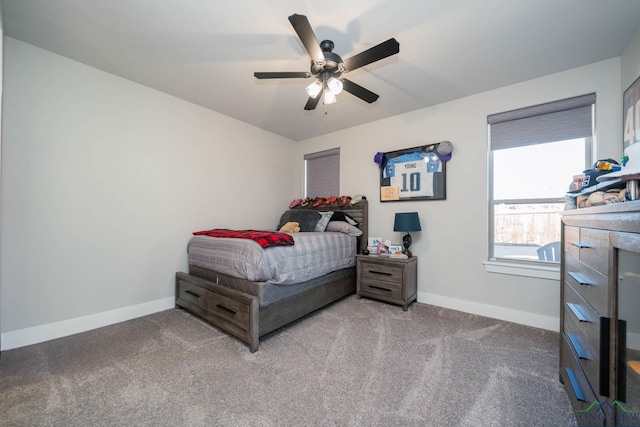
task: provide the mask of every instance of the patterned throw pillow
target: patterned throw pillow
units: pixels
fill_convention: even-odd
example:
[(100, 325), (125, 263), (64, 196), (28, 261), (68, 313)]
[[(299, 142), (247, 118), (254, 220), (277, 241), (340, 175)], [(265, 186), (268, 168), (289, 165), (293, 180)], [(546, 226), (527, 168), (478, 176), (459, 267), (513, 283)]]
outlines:
[(319, 212), (322, 216), (322, 217), (317, 223), (315, 227), (315, 231), (318, 232), (324, 232), (333, 215), (334, 215), (334, 212), (330, 211), (326, 212)]
[(349, 215), (343, 212), (337, 211), (339, 212), (335, 212), (331, 219), (332, 223), (334, 221), (343, 221), (355, 226), (359, 225), (359, 222)]

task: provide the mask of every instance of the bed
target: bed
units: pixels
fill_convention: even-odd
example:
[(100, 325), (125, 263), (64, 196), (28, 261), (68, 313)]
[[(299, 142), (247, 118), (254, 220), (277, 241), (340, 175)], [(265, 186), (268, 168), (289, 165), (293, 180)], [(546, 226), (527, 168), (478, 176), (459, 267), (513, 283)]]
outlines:
[[(298, 214), (295, 209), (321, 212), (334, 211), (336, 217), (354, 219), (362, 233), (359, 237), (335, 231), (291, 233), (299, 250), (307, 246), (305, 254), (286, 259), (280, 263), (296, 264), (295, 273), (288, 272), (275, 277), (264, 275), (280, 269), (280, 264), (264, 267), (265, 261), (261, 260), (258, 266), (246, 262), (254, 257), (254, 251), (285, 251), (289, 248), (278, 247), (262, 249), (254, 242), (238, 242), (244, 239), (221, 239), (205, 236), (194, 236), (189, 243), (189, 273), (176, 272), (176, 308), (182, 308), (247, 343), (252, 354), (258, 350), (260, 337), (270, 333), (287, 324), (355, 292), (356, 287), (355, 256), (367, 244), (368, 232), (368, 204), (366, 198), (355, 204), (298, 207), (284, 212)], [(308, 268), (303, 263), (314, 258), (307, 255), (320, 243), (306, 243), (307, 239), (321, 239), (323, 245), (345, 244), (335, 250), (339, 259), (337, 269), (323, 267), (308, 266), (310, 275), (301, 274)], [(239, 251), (234, 260), (225, 253)], [(344, 224), (340, 221), (332, 224), (328, 229), (336, 229), (335, 225)], [(332, 252), (322, 245), (322, 252)]]

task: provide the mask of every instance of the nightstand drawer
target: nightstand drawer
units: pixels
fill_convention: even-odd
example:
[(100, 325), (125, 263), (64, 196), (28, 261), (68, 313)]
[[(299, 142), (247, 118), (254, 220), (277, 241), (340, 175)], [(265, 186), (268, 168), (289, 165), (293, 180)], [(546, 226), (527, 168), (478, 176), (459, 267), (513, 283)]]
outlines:
[(366, 294), (374, 296), (379, 296), (388, 297), (396, 299), (402, 299), (402, 283), (392, 283), (380, 281), (370, 280), (363, 280), (361, 283), (361, 288), (360, 290), (362, 294)]
[(565, 275), (564, 280), (570, 284), (599, 314), (608, 315), (608, 299), (607, 294), (608, 284), (608, 280), (606, 276), (573, 257), (567, 254), (565, 261)]
[(403, 274), (404, 268), (400, 265), (392, 265), (369, 263), (364, 263), (361, 270), (363, 284), (364, 282), (382, 282), (399, 287), (398, 285), (402, 284), (404, 279)]

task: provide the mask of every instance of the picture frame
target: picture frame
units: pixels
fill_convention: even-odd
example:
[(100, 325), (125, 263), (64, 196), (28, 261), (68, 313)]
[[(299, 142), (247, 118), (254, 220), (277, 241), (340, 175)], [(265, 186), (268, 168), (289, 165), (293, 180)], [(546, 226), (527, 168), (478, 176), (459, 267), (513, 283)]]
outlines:
[(640, 113), (636, 110), (640, 107), (640, 76), (623, 92), (623, 150), (627, 148), (632, 144), (640, 142), (640, 124), (636, 120)]
[(378, 243), (383, 241), (384, 240), (380, 237), (368, 237), (368, 240), (367, 245), (370, 246), (376, 246), (377, 248)]
[(402, 245), (393, 244), (389, 246), (389, 252), (392, 254), (399, 252), (403, 252), (404, 248), (404, 246)]
[(378, 247), (379, 243), (383, 242), (383, 239), (380, 237), (368, 237), (367, 248), (370, 254), (375, 255), (379, 254), (378, 253)]
[(390, 254), (389, 247), (384, 241), (380, 241), (377, 245), (377, 254), (380, 255), (388, 255)]
[(383, 153), (382, 160), (380, 164), (380, 202), (426, 200), (446, 200), (446, 162), (440, 159), (436, 152), (437, 143)]

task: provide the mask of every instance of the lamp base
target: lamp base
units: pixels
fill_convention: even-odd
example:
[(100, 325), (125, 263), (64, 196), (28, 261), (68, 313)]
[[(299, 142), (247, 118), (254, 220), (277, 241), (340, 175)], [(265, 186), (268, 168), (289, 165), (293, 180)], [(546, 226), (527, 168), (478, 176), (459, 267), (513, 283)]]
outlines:
[(407, 255), (408, 257), (412, 257), (412, 254), (409, 248), (412, 242), (412, 238), (408, 232), (403, 238), (403, 245), (404, 247), (403, 254)]

